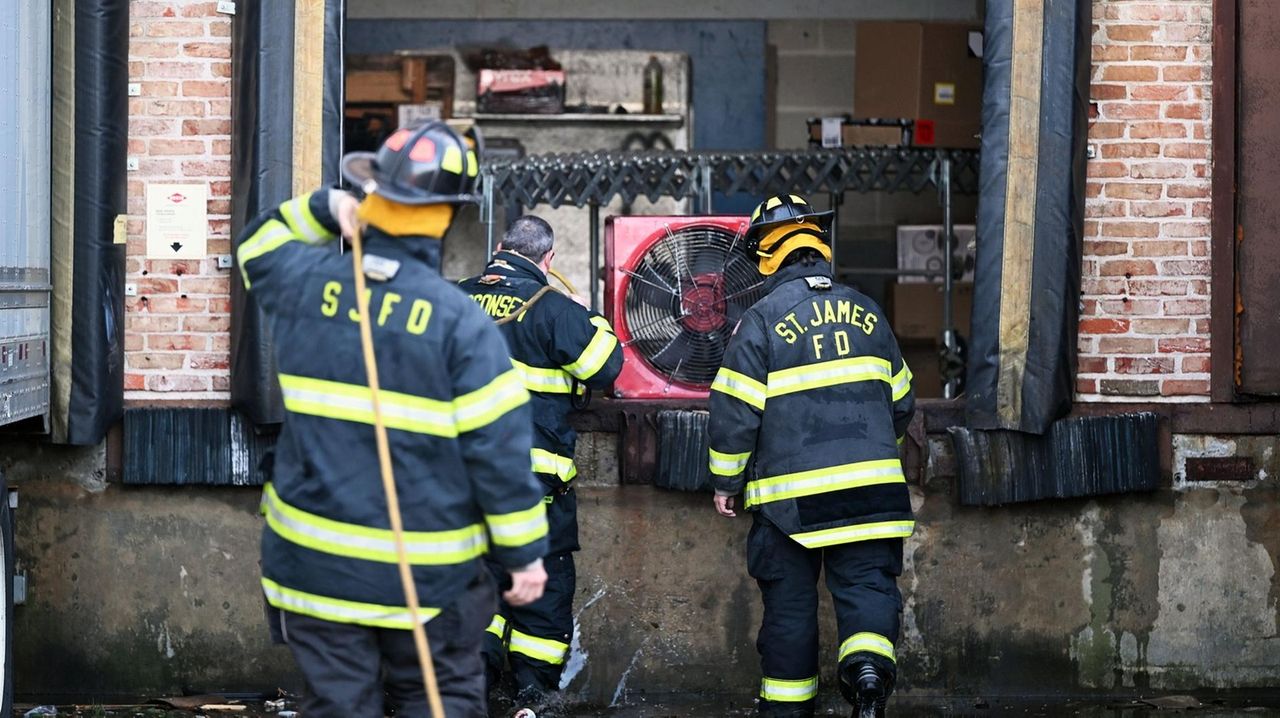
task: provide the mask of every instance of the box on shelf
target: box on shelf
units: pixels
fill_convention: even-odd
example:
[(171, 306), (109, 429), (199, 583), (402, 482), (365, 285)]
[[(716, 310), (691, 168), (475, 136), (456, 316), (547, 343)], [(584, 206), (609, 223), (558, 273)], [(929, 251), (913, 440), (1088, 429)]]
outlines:
[(856, 24), (854, 113), (863, 117), (905, 117), (917, 120), (913, 144), (975, 149), (979, 144), (983, 82), (980, 30), (967, 24), (869, 21)]
[[(897, 253), (899, 270), (922, 271), (926, 270), (939, 272), (937, 276), (904, 275), (899, 278), (900, 283), (942, 283), (945, 258), (941, 238), (943, 231), (942, 225), (899, 225), (897, 229)], [(963, 274), (958, 277), (962, 281), (972, 281), (975, 254), (974, 245), (975, 225), (954, 225), (953, 230), (957, 240), (957, 250), (953, 256), (953, 262), (962, 262), (965, 268)]]
[(477, 74), (477, 108), (480, 113), (499, 114), (558, 114), (564, 112), (565, 92), (565, 72), (560, 70), (488, 69), (481, 69)]
[[(943, 284), (898, 283), (891, 285), (889, 308), (893, 330), (897, 338), (906, 340), (935, 339), (940, 338), (943, 328)], [(972, 283), (955, 283), (953, 290), (953, 317), (956, 330), (963, 336), (968, 336), (969, 332), (973, 301)]]
[[(902, 144), (903, 129), (897, 126), (873, 126), (852, 124), (841, 122), (842, 118), (824, 118), (820, 121), (810, 124), (809, 129), (811, 142), (822, 147), (840, 146), (844, 147), (867, 146), (897, 146)], [(830, 134), (829, 130), (823, 126), (824, 122), (834, 121), (839, 123), (839, 143), (834, 145), (829, 142), (830, 138), (824, 139), (824, 132)]]

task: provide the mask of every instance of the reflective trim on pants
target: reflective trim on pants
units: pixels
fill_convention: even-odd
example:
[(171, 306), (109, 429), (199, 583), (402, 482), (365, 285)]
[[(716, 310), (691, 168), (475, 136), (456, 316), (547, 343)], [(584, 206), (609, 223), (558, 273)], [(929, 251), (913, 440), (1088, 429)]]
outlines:
[(805, 679), (793, 680), (763, 677), (761, 683), (760, 697), (765, 700), (777, 702), (802, 702), (812, 700), (817, 696), (818, 688), (818, 676)]
[(554, 665), (563, 664), (567, 656), (570, 646), (564, 642), (536, 637), (522, 632), (513, 628), (510, 635), (508, 646), (510, 652), (519, 654)]
[(863, 652), (871, 653), (882, 656), (896, 663), (896, 657), (894, 645), (888, 638), (879, 634), (868, 632), (859, 632), (845, 639), (842, 643), (839, 651), (838, 660), (841, 662), (850, 655)]

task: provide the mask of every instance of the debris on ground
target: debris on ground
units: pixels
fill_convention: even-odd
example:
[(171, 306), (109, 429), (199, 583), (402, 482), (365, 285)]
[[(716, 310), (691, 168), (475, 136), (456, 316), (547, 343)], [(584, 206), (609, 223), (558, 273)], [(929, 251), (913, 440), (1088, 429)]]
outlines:
[(57, 716), (58, 712), (56, 707), (51, 705), (43, 705), (32, 708), (23, 714), (24, 718), (35, 718), (43, 716)]
[(1163, 710), (1195, 710), (1203, 707), (1201, 701), (1190, 695), (1172, 695), (1150, 698), (1144, 698), (1139, 702), (1148, 706)]

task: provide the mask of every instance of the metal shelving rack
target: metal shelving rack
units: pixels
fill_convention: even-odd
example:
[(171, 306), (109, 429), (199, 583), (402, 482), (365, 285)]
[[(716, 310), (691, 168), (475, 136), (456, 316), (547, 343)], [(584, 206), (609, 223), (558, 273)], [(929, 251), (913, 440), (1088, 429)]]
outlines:
[[(782, 152), (668, 151), (548, 154), (488, 163), (481, 168), (483, 191), (481, 218), (486, 223), (489, 254), (495, 246), (495, 207), (503, 205), (508, 219), (541, 205), (587, 207), (590, 213), (590, 261), (591, 303), (597, 309), (596, 289), (601, 258), (599, 207), (619, 197), (629, 204), (642, 196), (652, 202), (664, 197), (692, 200), (696, 213), (711, 214), (714, 194), (745, 193), (759, 198), (789, 192), (809, 196), (827, 193), (836, 216), (832, 224), (832, 244), (834, 252), (841, 202), (846, 192), (919, 192), (935, 188), (943, 208), (944, 237), (953, 238), (952, 195), (978, 193), (979, 156), (977, 150), (916, 147), (849, 147)], [(963, 364), (953, 318), (953, 251), (944, 251), (943, 358), (946, 397), (955, 397)]]

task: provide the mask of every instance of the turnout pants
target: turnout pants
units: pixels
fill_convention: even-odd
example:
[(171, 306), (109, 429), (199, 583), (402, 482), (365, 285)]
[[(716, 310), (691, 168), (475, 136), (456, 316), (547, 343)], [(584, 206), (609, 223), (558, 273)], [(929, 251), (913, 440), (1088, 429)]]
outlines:
[(842, 669), (864, 661), (874, 663), (891, 677), (895, 675), (895, 645), (899, 637), (901, 598), (895, 579), (902, 573), (902, 539), (882, 539), (838, 545), (819, 549), (806, 549), (756, 513), (748, 541), (748, 569), (761, 591), (765, 613), (756, 644), (762, 661), (761, 714), (769, 716), (812, 716), (818, 688), (819, 661), (818, 580), (823, 569), (834, 604), (839, 634), (838, 662)]
[[(502, 601), (485, 634), (484, 647), (487, 680), (490, 687), (497, 685), (505, 666), (509, 664), (518, 696), (534, 698), (559, 689), (560, 676), (569, 652), (573, 629), (572, 603), (577, 579), (573, 553), (560, 553), (543, 558), (548, 578), (543, 597), (531, 604), (519, 607), (511, 606)], [(505, 569), (490, 562), (490, 568), (502, 579), (506, 578)]]
[[(306, 680), (306, 693), (300, 710), (308, 718), (381, 718), (389, 714), (418, 717), (430, 715), (418, 658), (411, 631), (338, 623), (273, 609), (273, 635), (287, 644)], [(480, 570), (477, 579), (448, 607), (425, 625), (444, 708), (449, 718), (484, 718), (488, 713), (481, 653), (482, 633), (495, 605), (494, 584), (488, 572)]]

